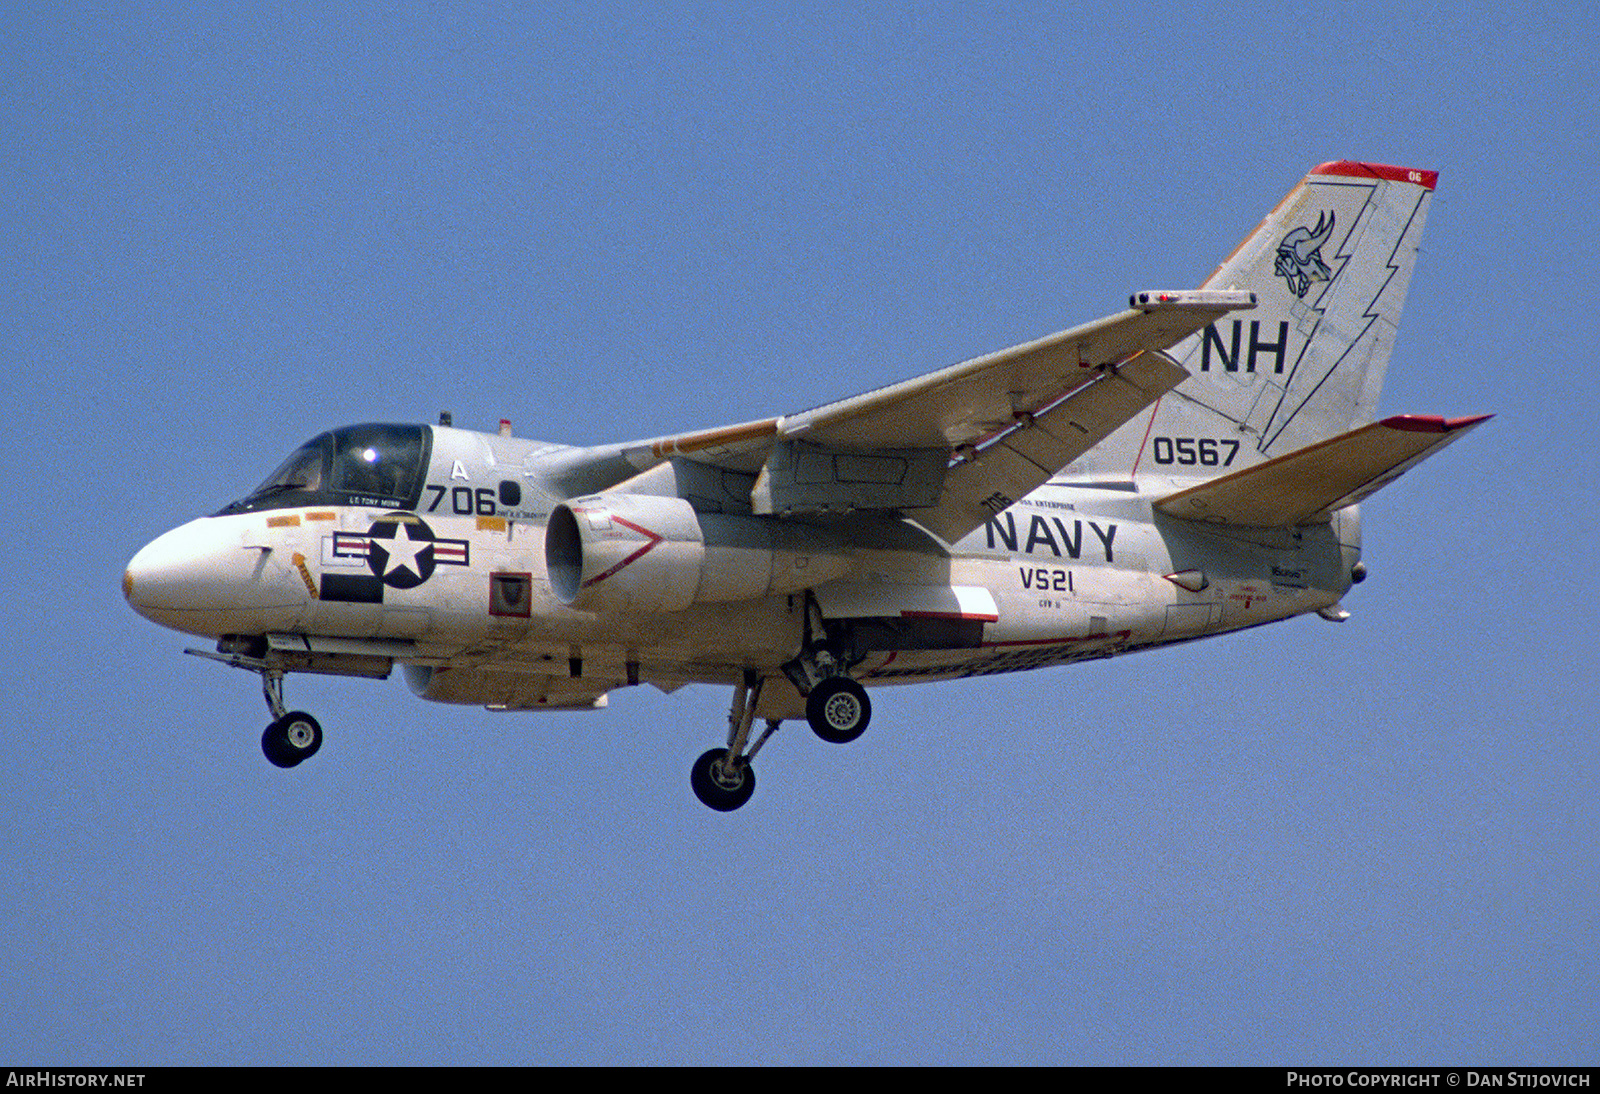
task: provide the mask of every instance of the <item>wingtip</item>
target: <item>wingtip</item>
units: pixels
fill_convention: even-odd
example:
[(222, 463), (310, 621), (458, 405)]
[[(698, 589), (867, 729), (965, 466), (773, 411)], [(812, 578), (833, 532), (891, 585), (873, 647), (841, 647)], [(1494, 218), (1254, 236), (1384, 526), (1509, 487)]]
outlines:
[(1380, 424), (1392, 429), (1411, 432), (1438, 433), (1447, 433), (1466, 429), (1493, 418), (1493, 413), (1453, 419), (1447, 419), (1441, 416), (1415, 415), (1397, 415), (1382, 420)]

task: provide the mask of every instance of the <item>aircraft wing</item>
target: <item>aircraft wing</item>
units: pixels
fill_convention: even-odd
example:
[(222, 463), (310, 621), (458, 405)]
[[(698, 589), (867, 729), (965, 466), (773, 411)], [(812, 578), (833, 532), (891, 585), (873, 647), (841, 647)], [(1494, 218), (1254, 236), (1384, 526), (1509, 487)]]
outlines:
[(1184, 293), (1136, 294), (1128, 311), (870, 392), (780, 419), (782, 435), (839, 448), (956, 448), (978, 442), (1015, 425), (1022, 416), (1036, 414), (1095, 377), (1094, 369), (1119, 362), (1140, 351), (1167, 349), (1232, 310), (1255, 306), (1250, 293), (1189, 291)]
[(802, 438), (814, 444), (859, 450), (921, 448), (950, 450), (980, 441), (1015, 424), (1022, 415), (1037, 412), (1094, 378), (1096, 368), (1121, 361), (1142, 350), (1165, 350), (1230, 311), (1254, 306), (1253, 293), (1196, 290), (1183, 292), (1134, 294), (1129, 310), (1058, 333), (823, 406), (779, 418), (649, 441), (655, 455), (685, 454), (712, 461), (769, 445), (776, 438)]
[(1042, 483), (1188, 375), (1161, 352), (1231, 311), (1255, 306), (1254, 293), (1230, 290), (1189, 290), (1133, 295), (1128, 310), (1078, 327), (800, 413), (570, 455), (562, 459), (557, 478), (576, 493), (605, 490), (677, 456), (734, 473), (756, 475), (750, 498), (755, 513), (798, 516), (861, 510), (900, 511), (951, 542)]
[(1485, 416), (1450, 420), (1423, 416), (1395, 416), (1354, 430), (1288, 454), (1173, 494), (1156, 502), (1156, 509), (1172, 516), (1215, 523), (1277, 527), (1323, 522), (1337, 510), (1361, 501), (1491, 417)]

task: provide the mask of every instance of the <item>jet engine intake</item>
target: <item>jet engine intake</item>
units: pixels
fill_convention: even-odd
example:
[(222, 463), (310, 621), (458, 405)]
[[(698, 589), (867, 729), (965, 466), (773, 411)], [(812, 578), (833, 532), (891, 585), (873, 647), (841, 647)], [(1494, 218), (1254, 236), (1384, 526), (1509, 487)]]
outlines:
[(842, 576), (850, 567), (843, 541), (821, 529), (769, 518), (698, 512), (683, 498), (618, 493), (592, 496), (558, 504), (550, 516), (546, 537), (546, 562), (552, 590), (562, 604), (586, 610), (633, 613), (670, 613), (684, 610), (693, 604), (738, 601), (802, 591)]

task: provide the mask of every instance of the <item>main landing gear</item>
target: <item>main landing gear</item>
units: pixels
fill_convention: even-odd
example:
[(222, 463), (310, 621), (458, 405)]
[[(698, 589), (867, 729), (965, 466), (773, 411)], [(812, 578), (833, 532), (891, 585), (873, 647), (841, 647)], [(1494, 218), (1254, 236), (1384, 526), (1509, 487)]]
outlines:
[(265, 729), (262, 736), (262, 750), (269, 762), (280, 768), (291, 768), (314, 755), (321, 747), (324, 733), (315, 718), (305, 712), (289, 712), (285, 710), (282, 695), (282, 671), (264, 668), (261, 672), (265, 699), (274, 719)]
[(701, 755), (691, 768), (691, 787), (699, 800), (714, 811), (730, 812), (745, 804), (754, 792), (755, 776), (751, 763), (756, 754), (781, 723), (776, 720), (767, 720), (765, 729), (749, 751), (745, 752), (764, 680), (753, 670), (745, 670), (743, 681), (736, 689), (729, 717), (729, 733), (726, 747), (712, 749)]
[(871, 703), (864, 688), (848, 675), (850, 668), (861, 662), (865, 656), (856, 633), (849, 621), (826, 621), (815, 598), (809, 591), (806, 595), (802, 648), (800, 655), (782, 666), (784, 673), (806, 699), (807, 720), (816, 734), (828, 743), (848, 743), (858, 738), (866, 729), (871, 717)]
[[(728, 745), (704, 752), (691, 767), (690, 782), (696, 797), (709, 808), (728, 813), (744, 805), (754, 793), (755, 775), (752, 764), (755, 755), (782, 723), (770, 718), (754, 744), (745, 752), (765, 678), (748, 669), (743, 682), (736, 688), (730, 713)], [(807, 701), (807, 721), (822, 740), (832, 743), (847, 743), (858, 738), (867, 726), (872, 709), (864, 687), (849, 677), (828, 677), (813, 689)]]
[[(861, 659), (854, 649), (853, 635), (844, 627), (828, 628), (808, 593), (805, 636), (801, 655), (781, 668), (806, 700), (807, 721), (819, 738), (830, 743), (848, 743), (860, 737), (871, 719), (871, 704), (864, 686), (845, 674), (848, 667)], [(745, 751), (765, 677), (747, 668), (742, 683), (736, 688), (730, 713), (728, 745), (705, 752), (691, 767), (691, 788), (702, 803), (715, 810), (730, 813), (750, 800), (755, 786), (753, 758), (781, 723), (768, 718), (765, 729), (749, 751)]]
[(871, 703), (864, 688), (852, 678), (840, 676), (823, 679), (811, 692), (807, 699), (807, 720), (814, 732), (824, 741), (841, 744), (853, 742), (865, 731), (871, 716)]

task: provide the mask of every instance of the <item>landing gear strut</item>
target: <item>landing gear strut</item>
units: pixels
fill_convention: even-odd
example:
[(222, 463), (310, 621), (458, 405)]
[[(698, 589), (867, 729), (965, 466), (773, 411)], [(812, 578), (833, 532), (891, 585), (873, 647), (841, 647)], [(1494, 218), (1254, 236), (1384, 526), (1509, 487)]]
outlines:
[(323, 733), (320, 725), (310, 714), (285, 711), (282, 694), (283, 671), (271, 668), (262, 668), (263, 693), (274, 720), (264, 730), (261, 743), (263, 752), (269, 762), (280, 768), (292, 768), (313, 755), (321, 748)]
[[(187, 648), (186, 653), (259, 674), (262, 680), (263, 695), (273, 719), (262, 734), (261, 747), (268, 761), (280, 768), (293, 767), (314, 755), (322, 746), (323, 732), (317, 720), (307, 713), (287, 711), (283, 699), (284, 664), (272, 653), (267, 637), (227, 636), (219, 641), (217, 652)], [(381, 673), (353, 671), (352, 675), (387, 675), (388, 667), (386, 663)]]
[(755, 787), (755, 777), (752, 764), (755, 755), (781, 724), (778, 720), (768, 719), (764, 730), (747, 752), (745, 751), (764, 679), (752, 670), (746, 670), (741, 684), (736, 688), (729, 718), (728, 746), (709, 750), (697, 759), (691, 769), (690, 783), (696, 797), (709, 808), (722, 812), (731, 812), (749, 801)]

